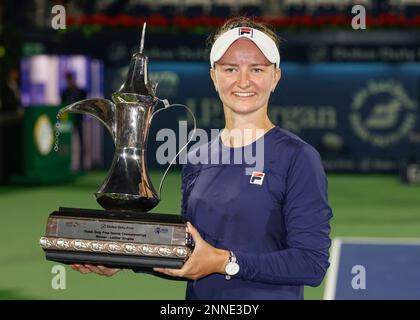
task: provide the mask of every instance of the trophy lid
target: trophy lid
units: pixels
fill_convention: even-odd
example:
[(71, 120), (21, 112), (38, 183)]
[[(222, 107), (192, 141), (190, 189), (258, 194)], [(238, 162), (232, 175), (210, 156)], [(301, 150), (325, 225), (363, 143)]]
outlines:
[(139, 50), (140, 51), (133, 54), (131, 60), (128, 73), (125, 81), (117, 93), (122, 93), (135, 94), (155, 97), (155, 91), (156, 85), (149, 81), (148, 74), (148, 57), (143, 53), (145, 32), (146, 27), (146, 23), (144, 23), (142, 31), (142, 35)]

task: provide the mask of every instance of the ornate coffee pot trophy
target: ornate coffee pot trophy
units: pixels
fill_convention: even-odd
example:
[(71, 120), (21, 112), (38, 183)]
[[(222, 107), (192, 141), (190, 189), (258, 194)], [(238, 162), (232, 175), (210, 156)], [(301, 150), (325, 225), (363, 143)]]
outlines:
[(46, 255), (46, 259), (66, 263), (79, 263), (100, 264), (119, 268), (160, 267), (180, 268), (193, 251), (193, 242), (186, 228), (184, 219), (178, 215), (147, 213), (159, 203), (160, 199), (149, 178), (146, 161), (146, 150), (150, 124), (158, 99), (155, 94), (157, 84), (148, 80), (148, 57), (143, 53), (145, 29), (144, 24), (139, 52), (133, 54), (126, 79), (120, 89), (112, 95), (112, 101), (104, 99), (88, 99), (76, 102), (60, 110), (59, 114), (72, 112), (90, 115), (102, 122), (111, 134), (115, 144), (115, 152), (112, 165), (104, 182), (95, 194), (97, 201), (105, 210), (98, 210), (67, 208), (61, 208), (49, 215), (45, 235), (39, 241)]

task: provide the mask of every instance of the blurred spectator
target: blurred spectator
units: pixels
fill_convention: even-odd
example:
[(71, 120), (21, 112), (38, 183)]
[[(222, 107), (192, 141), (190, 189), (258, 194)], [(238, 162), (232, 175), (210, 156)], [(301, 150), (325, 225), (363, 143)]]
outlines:
[(10, 177), (21, 173), (22, 164), (23, 138), (23, 110), (20, 99), (19, 78), (19, 73), (18, 69), (13, 67), (7, 71), (5, 80), (1, 86), (0, 120), (0, 183), (8, 182), (9, 178)]
[[(75, 114), (74, 117), (73, 144), (73, 163), (72, 168), (78, 171), (82, 171), (84, 167), (83, 163), (84, 159), (83, 126), (83, 115)], [(62, 104), (66, 105), (82, 100), (86, 99), (86, 91), (78, 87), (74, 76), (72, 72), (67, 72), (65, 78), (66, 76), (67, 85), (66, 89), (62, 92), (61, 96)]]
[(19, 78), (19, 72), (17, 68), (11, 68), (8, 72), (4, 83), (1, 90), (1, 103), (0, 112), (14, 112), (19, 114), (19, 115), (23, 113), (23, 110), (20, 99)]
[(68, 104), (85, 99), (86, 99), (86, 91), (78, 87), (75, 79), (73, 73), (69, 72), (67, 72), (65, 76), (67, 83), (67, 88), (63, 91), (61, 95), (62, 103), (67, 104)]

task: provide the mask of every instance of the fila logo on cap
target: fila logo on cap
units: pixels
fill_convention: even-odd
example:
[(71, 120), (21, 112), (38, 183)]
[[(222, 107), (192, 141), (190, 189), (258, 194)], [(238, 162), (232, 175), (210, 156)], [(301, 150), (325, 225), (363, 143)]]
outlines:
[(239, 36), (247, 35), (248, 36), (252, 38), (253, 36), (253, 29), (248, 27), (242, 27), (240, 28), (239, 29)]
[(262, 185), (265, 174), (266, 173), (261, 172), (257, 172), (253, 171), (251, 176), (250, 183), (253, 184)]

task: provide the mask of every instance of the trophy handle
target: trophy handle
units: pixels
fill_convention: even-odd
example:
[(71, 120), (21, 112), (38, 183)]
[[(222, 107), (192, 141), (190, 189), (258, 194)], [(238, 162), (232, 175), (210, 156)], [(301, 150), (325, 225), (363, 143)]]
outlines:
[(149, 126), (154, 116), (161, 111), (165, 110), (169, 108), (178, 106), (186, 109), (192, 117), (194, 126), (193, 132), (190, 137), (186, 143), (178, 152), (171, 161), (167, 167), (161, 179), (161, 181), (159, 185), (158, 193), (159, 195), (159, 199), (161, 199), (161, 191), (163, 183), (170, 168), (173, 164), (176, 159), (179, 155), (188, 145), (192, 140), (195, 134), (197, 127), (196, 123), (196, 119), (193, 113), (189, 107), (185, 105), (181, 104), (169, 104), (168, 100), (166, 99), (162, 100), (158, 99), (164, 103), (164, 108), (159, 109), (153, 112), (150, 118), (149, 122)]

